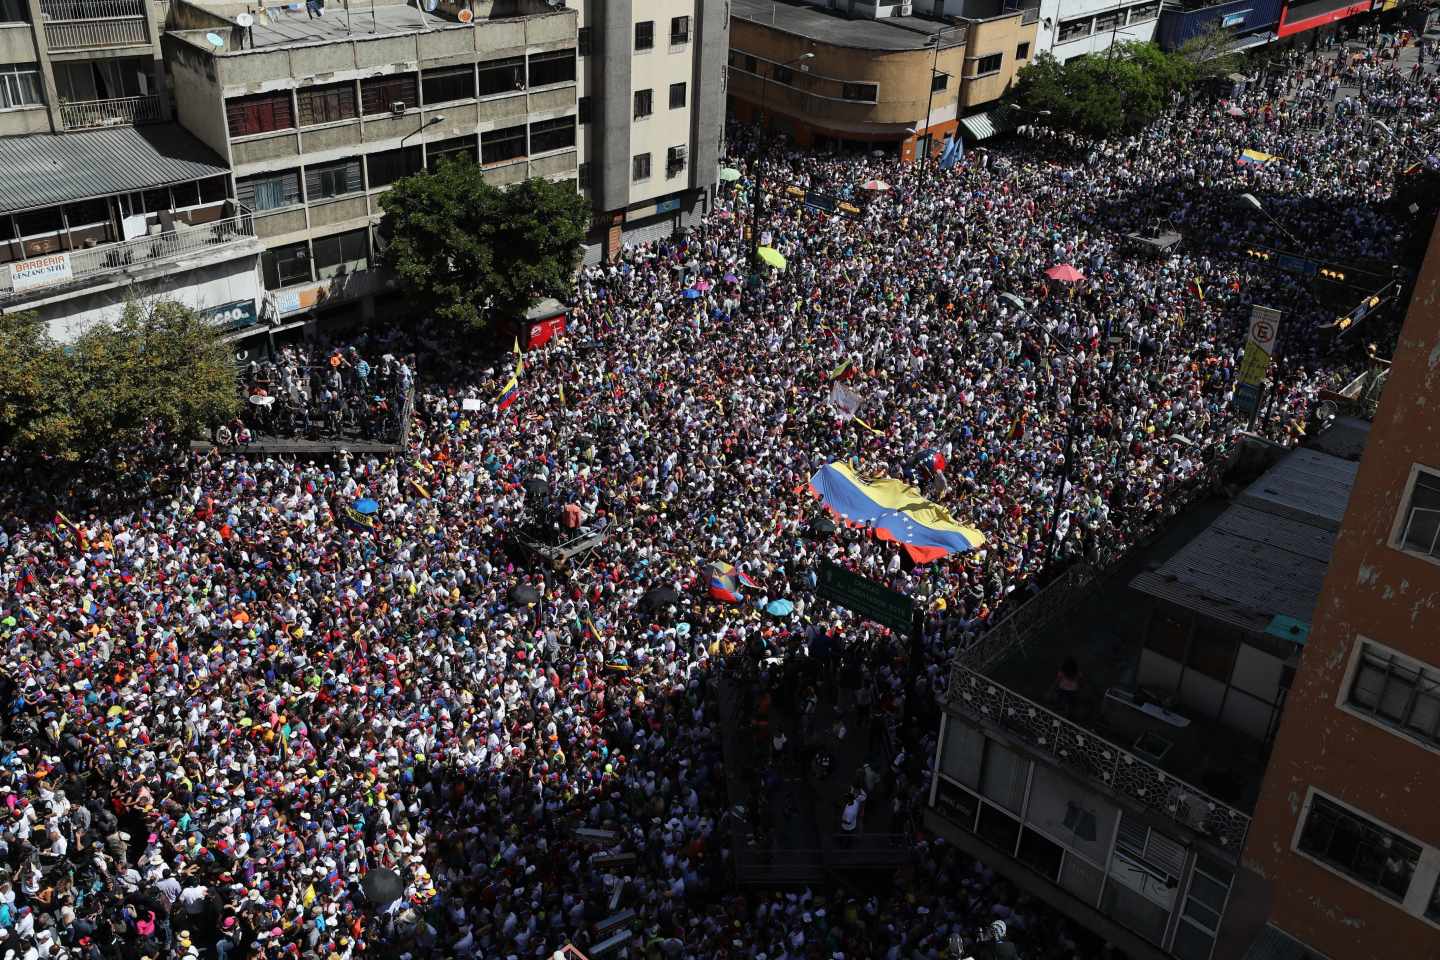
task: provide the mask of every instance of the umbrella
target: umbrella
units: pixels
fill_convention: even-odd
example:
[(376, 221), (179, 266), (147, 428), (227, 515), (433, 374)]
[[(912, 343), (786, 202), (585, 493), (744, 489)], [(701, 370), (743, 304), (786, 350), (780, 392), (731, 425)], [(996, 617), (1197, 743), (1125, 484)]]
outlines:
[(1231, 117), (1245, 117), (1246, 113), (1244, 109), (1232, 104), (1226, 111)]
[(539, 602), (540, 598), (539, 592), (532, 586), (528, 584), (519, 584), (512, 588), (509, 593), (510, 598), (515, 604), (527, 605)]
[(386, 868), (377, 868), (369, 871), (361, 881), (362, 890), (368, 900), (378, 908), (383, 908), (401, 897), (404, 891), (404, 885), (400, 878), (393, 870)]
[(1080, 270), (1069, 264), (1058, 264), (1045, 272), (1047, 276), (1055, 280), (1063, 282), (1075, 282), (1084, 279), (1084, 275)]
[(733, 182), (741, 179), (742, 173), (738, 169), (726, 167), (721, 169), (718, 176), (721, 181), (728, 182)]
[(701, 294), (700, 290), (693, 288), (688, 288), (683, 291), (683, 297), (686, 299), (695, 299), (700, 298)]
[(782, 271), (787, 267), (787, 259), (777, 250), (772, 247), (763, 246), (758, 248), (758, 256), (764, 262)]
[(726, 273), (723, 278), (723, 281), (731, 284), (738, 283), (740, 278), (732, 273)]
[(275, 398), (270, 396), (253, 395), (248, 398), (248, 402), (253, 405), (261, 407), (269, 407), (275, 402)]
[(782, 618), (790, 615), (794, 611), (794, 606), (793, 602), (787, 599), (778, 599), (770, 602), (765, 608), (766, 613), (778, 618)]
[(672, 588), (663, 586), (654, 588), (645, 593), (640, 599), (638, 605), (641, 609), (652, 610), (660, 610), (677, 602), (681, 597), (680, 593)]
[(549, 490), (548, 483), (544, 480), (537, 477), (533, 477), (525, 480), (521, 485), (528, 497), (542, 498), (548, 496)]
[(1007, 292), (999, 294), (1000, 298), (1009, 302), (1019, 309), (1025, 309), (1025, 304), (1023, 299), (1013, 293)]
[(694, 287), (698, 291), (705, 292), (712, 288), (712, 283), (706, 279), (700, 279), (695, 282)]
[(882, 192), (889, 191), (891, 188), (889, 184), (883, 181), (876, 179), (871, 179), (861, 184), (861, 189), (874, 192)]
[(358, 499), (352, 504), (352, 508), (359, 514), (368, 516), (377, 513), (379, 509), (379, 505), (376, 500), (369, 498)]
[(827, 537), (832, 535), (838, 530), (838, 526), (832, 518), (823, 515), (815, 518), (809, 525), (811, 534), (817, 537)]

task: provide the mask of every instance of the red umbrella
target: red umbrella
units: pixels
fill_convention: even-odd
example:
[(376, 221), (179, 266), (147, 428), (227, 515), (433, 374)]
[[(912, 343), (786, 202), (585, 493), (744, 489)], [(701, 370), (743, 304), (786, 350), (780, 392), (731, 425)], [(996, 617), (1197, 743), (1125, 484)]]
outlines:
[(1084, 275), (1080, 270), (1069, 264), (1059, 264), (1047, 270), (1046, 275), (1052, 279), (1063, 282), (1076, 282), (1084, 279)]

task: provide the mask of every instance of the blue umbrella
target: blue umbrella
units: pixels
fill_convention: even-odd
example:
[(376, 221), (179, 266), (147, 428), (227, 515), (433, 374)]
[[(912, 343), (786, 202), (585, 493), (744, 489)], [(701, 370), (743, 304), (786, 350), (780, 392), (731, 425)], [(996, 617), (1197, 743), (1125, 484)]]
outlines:
[(379, 508), (379, 504), (376, 500), (368, 498), (363, 498), (355, 501), (352, 508), (358, 513), (362, 515), (372, 515), (378, 512)]
[(778, 599), (772, 601), (766, 605), (765, 610), (769, 614), (778, 618), (782, 618), (791, 614), (794, 610), (794, 606), (793, 602), (787, 599)]
[(695, 299), (701, 297), (701, 292), (693, 287), (684, 290), (683, 293), (684, 298), (689, 299)]

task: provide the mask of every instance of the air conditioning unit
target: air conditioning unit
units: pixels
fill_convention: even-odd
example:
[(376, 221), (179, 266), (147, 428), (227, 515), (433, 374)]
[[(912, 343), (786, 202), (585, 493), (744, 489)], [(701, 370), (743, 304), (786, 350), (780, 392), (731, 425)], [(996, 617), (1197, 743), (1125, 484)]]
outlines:
[(673, 172), (684, 168), (686, 163), (687, 148), (683, 146), (679, 146), (670, 148), (667, 160), (667, 166)]
[(393, 101), (390, 106), (392, 114), (401, 115), (405, 113), (408, 105), (403, 101)]

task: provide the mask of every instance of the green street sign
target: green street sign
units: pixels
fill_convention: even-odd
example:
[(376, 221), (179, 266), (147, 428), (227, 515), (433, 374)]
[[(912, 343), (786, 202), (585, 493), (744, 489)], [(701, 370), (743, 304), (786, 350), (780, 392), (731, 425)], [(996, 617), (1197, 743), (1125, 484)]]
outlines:
[(912, 627), (913, 603), (910, 597), (892, 590), (884, 585), (853, 573), (829, 561), (823, 561), (818, 573), (817, 595), (867, 618), (889, 627), (898, 633), (908, 634)]

